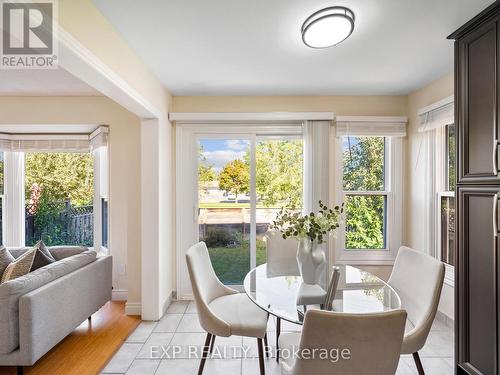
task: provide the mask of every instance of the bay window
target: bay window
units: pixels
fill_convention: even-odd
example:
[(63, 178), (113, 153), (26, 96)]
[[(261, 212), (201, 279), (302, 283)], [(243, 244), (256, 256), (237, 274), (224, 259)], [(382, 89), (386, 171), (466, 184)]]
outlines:
[[(106, 229), (106, 243), (107, 241), (107, 205), (105, 210), (101, 209), (101, 198), (107, 199), (107, 188), (108, 162), (106, 157), (108, 128), (104, 126), (83, 125), (75, 131), (71, 126), (66, 127), (62, 126), (55, 126), (68, 132), (45, 133), (43, 126), (19, 126), (20, 133), (3, 133), (1, 137), (0, 168), (1, 239), (4, 246), (11, 247), (30, 246), (42, 239), (48, 246), (63, 245), (80, 245), (94, 248), (98, 251), (103, 250), (103, 233)], [(88, 128), (89, 134), (83, 134), (80, 130)]]

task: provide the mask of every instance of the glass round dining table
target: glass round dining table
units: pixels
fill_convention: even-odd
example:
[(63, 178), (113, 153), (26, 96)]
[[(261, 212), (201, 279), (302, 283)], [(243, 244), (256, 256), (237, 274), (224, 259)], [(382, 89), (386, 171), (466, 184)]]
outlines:
[[(296, 324), (302, 324), (305, 311), (309, 308), (316, 308), (325, 309), (325, 300), (328, 288), (325, 277), (325, 283), (311, 284), (305, 284), (300, 276), (294, 275), (278, 275), (268, 271), (266, 263), (249, 271), (244, 280), (244, 289), (249, 298), (262, 309), (277, 317)], [(336, 290), (331, 306), (331, 311), (347, 313), (370, 313), (381, 312), (401, 308), (401, 299), (394, 289), (385, 282), (371, 273), (352, 266), (339, 266), (338, 270), (340, 274)]]

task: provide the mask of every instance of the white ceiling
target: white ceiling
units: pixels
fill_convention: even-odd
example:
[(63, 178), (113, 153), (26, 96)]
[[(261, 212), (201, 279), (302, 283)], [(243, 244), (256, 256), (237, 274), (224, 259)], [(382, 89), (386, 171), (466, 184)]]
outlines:
[[(302, 0), (93, 0), (97, 6), (130, 45), (174, 95), (237, 95), (406, 94), (451, 71), (453, 67), (453, 43), (445, 37), (490, 4), (492, 0)], [(301, 24), (312, 12), (331, 5), (347, 6), (354, 11), (356, 18), (355, 32), (340, 45), (324, 50), (311, 49), (302, 44), (300, 33)]]
[(65, 70), (60, 68), (52, 70), (43, 69), (31, 70), (0, 70), (0, 96), (94, 96), (101, 95), (100, 93)]

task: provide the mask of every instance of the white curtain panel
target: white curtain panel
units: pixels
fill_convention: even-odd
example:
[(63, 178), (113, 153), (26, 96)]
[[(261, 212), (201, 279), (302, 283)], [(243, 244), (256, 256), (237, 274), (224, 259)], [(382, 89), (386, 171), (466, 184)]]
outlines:
[(320, 200), (329, 205), (329, 157), (330, 137), (331, 121), (306, 121), (304, 124), (304, 184), (304, 212), (316, 212), (318, 209), (318, 201)]

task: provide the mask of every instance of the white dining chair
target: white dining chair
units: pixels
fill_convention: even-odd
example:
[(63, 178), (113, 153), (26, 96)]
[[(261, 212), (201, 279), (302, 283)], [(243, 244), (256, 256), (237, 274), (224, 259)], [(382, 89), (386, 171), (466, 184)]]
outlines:
[[(281, 232), (274, 230), (268, 230), (265, 235), (266, 251), (266, 272), (268, 277), (291, 276), (300, 276), (297, 260), (297, 255), (298, 241), (293, 238), (283, 239)], [(281, 330), (281, 319), (276, 316), (276, 351), (277, 349), (276, 361), (279, 361), (279, 338)]]
[(401, 354), (412, 354), (418, 371), (419, 375), (425, 374), (418, 352), (425, 344), (438, 308), (445, 272), (445, 267), (443, 263), (436, 259), (421, 252), (403, 246), (399, 250), (388, 284), (397, 292), (401, 299), (401, 307), (406, 310), (408, 315), (407, 328), (405, 333), (401, 350)]
[(279, 231), (270, 230), (265, 233), (266, 253), (266, 271), (268, 277), (289, 276), (300, 276), (300, 273), (297, 262), (297, 255), (298, 241), (292, 238), (284, 239)]
[(331, 374), (354, 375), (394, 375), (398, 365), (406, 318), (407, 314), (404, 310), (395, 310), (387, 312), (368, 314), (352, 314), (332, 312), (312, 309), (306, 312), (302, 333), (290, 333), (282, 334), (280, 338), (281, 354), (281, 375), (327, 375)]
[(224, 285), (217, 277), (211, 263), (207, 247), (204, 242), (199, 242), (190, 248), (186, 254), (187, 267), (192, 286), (195, 303), (198, 311), (198, 316), (200, 324), (207, 334), (199, 369), (198, 374), (202, 374), (207, 356), (212, 351), (216, 336), (227, 337), (234, 335), (257, 338), (260, 370), (261, 375), (265, 375), (263, 340), (267, 350), (267, 338), (266, 333), (268, 314), (252, 302), (246, 295)]

